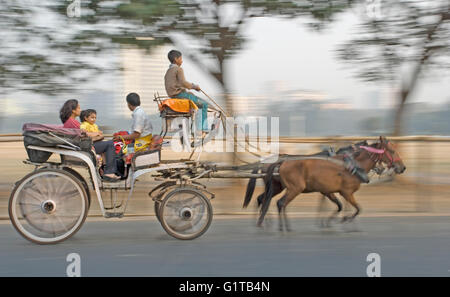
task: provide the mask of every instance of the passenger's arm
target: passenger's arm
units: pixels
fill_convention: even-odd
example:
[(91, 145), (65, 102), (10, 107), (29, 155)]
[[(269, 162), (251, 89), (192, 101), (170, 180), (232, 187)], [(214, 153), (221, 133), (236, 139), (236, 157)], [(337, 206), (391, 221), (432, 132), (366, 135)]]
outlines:
[(88, 132), (82, 129), (86, 134), (87, 136), (91, 138), (93, 142), (101, 140), (104, 138), (102, 133), (100, 132)]
[(127, 135), (122, 135), (122, 138), (118, 137), (120, 136), (115, 136), (114, 139), (116, 141), (120, 141), (123, 137), (123, 140), (134, 140), (140, 137), (142, 133), (135, 131), (131, 134)]

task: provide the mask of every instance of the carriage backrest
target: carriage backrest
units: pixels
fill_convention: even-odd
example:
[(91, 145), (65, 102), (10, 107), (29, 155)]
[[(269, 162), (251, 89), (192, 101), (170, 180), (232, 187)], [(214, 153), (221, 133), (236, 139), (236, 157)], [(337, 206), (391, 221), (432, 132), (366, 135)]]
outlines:
[(23, 125), (24, 146), (25, 146), (30, 161), (38, 163), (42, 163), (47, 161), (51, 155), (51, 153), (42, 151), (32, 150), (27, 147), (31, 145), (45, 147), (63, 147), (75, 150), (90, 152), (92, 145), (92, 139), (79, 129), (64, 128), (59, 125), (48, 125), (42, 124), (28, 123)]

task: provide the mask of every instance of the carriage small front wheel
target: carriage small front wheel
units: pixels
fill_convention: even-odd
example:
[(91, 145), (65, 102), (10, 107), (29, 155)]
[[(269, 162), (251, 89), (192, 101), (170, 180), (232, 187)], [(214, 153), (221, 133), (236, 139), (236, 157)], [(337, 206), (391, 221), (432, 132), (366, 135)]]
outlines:
[(168, 234), (178, 239), (187, 240), (194, 239), (204, 234), (211, 224), (213, 215), (211, 203), (202, 192), (194, 188), (188, 187), (179, 187), (169, 192), (162, 201), (159, 210), (159, 217), (162, 226)]
[(40, 169), (29, 174), (17, 183), (10, 197), (8, 210), (11, 222), (17, 231), (25, 238), (35, 243), (42, 244), (53, 244), (67, 239), (78, 231), (86, 219), (89, 207), (89, 204), (86, 191), (82, 183), (78, 178), (64, 170), (56, 169)]

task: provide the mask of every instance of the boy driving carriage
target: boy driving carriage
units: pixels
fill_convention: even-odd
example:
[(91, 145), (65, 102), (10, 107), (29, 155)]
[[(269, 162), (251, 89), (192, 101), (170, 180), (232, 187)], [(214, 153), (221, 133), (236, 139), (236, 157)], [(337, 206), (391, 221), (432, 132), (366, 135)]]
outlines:
[(175, 50), (171, 50), (168, 54), (168, 58), (171, 63), (166, 73), (164, 78), (166, 91), (168, 96), (172, 98), (187, 99), (192, 101), (202, 110), (201, 119), (201, 123), (197, 121), (198, 125), (197, 129), (203, 131), (203, 136), (209, 132), (208, 125), (207, 117), (208, 109), (208, 103), (204, 100), (196, 96), (190, 92), (187, 92), (186, 89), (193, 89), (199, 91), (201, 90), (199, 85), (186, 81), (184, 74), (184, 71), (181, 67), (183, 61), (181, 52)]

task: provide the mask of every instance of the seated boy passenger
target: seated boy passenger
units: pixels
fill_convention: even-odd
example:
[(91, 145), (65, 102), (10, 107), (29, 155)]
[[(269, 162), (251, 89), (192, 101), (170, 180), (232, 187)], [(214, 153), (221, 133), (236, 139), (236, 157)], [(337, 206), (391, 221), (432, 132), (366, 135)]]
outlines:
[(166, 91), (168, 96), (172, 98), (179, 98), (188, 99), (192, 101), (202, 110), (202, 114), (201, 123), (197, 121), (198, 125), (198, 130), (202, 130), (205, 134), (209, 131), (208, 126), (207, 117), (208, 107), (208, 103), (204, 100), (198, 97), (191, 93), (186, 91), (186, 89), (194, 89), (200, 91), (200, 86), (193, 83), (188, 82), (185, 78), (183, 69), (181, 67), (183, 61), (181, 52), (175, 50), (171, 50), (168, 54), (168, 58), (171, 64), (165, 75), (165, 85)]
[[(123, 140), (129, 140), (134, 141), (134, 147), (136, 152), (147, 149), (150, 147), (152, 140), (152, 132), (153, 128), (151, 123), (150, 118), (147, 114), (141, 107), (141, 103), (139, 95), (135, 93), (131, 93), (127, 95), (126, 99), (128, 107), (132, 113), (132, 121), (133, 119), (131, 130), (128, 135), (122, 135)], [(119, 141), (122, 139), (118, 135), (113, 137), (115, 141)]]

